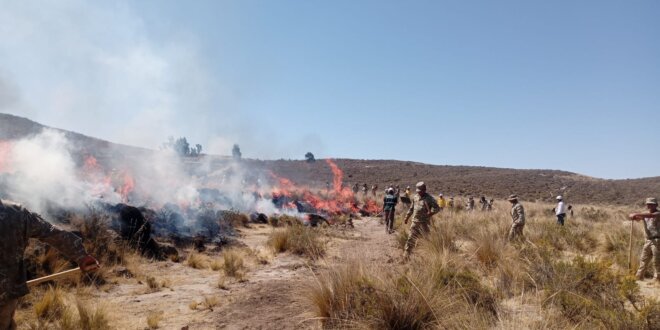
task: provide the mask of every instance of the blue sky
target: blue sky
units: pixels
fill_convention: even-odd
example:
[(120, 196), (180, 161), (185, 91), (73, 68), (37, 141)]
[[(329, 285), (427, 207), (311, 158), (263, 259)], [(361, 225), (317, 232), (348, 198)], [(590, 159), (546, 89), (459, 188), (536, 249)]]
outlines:
[(660, 53), (660, 2), (654, 1), (234, 1), (156, 1), (93, 3), (73, 1), (19, 4), (7, 2), (1, 18), (11, 26), (0, 27), (0, 86), (11, 101), (0, 102), (0, 111), (24, 115), (48, 124), (124, 143), (155, 147), (169, 135), (186, 136), (215, 153), (229, 153), (233, 142), (241, 145), (244, 156), (263, 158), (301, 158), (307, 150), (319, 157), (409, 160), (437, 164), (560, 169), (603, 178), (632, 178), (659, 175)]

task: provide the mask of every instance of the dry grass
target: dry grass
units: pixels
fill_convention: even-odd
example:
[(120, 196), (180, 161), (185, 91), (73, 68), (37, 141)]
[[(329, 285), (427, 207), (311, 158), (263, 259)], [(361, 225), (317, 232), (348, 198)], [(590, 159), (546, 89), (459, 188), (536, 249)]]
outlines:
[(211, 311), (213, 311), (213, 308), (219, 305), (220, 300), (219, 299), (217, 296), (204, 296), (203, 306)]
[[(627, 268), (628, 247), (630, 235), (629, 222), (620, 221), (628, 210), (601, 207), (597, 208), (587, 207), (566, 220), (565, 226), (558, 226), (549, 204), (523, 203), (528, 214), (523, 242), (512, 244), (506, 240), (510, 219), (508, 203), (498, 202), (493, 212), (445, 212), (437, 217), (429, 235), (420, 241), (411, 261), (403, 266), (373, 268), (359, 262), (332, 266), (308, 289), (306, 295), (315, 316), (321, 319), (326, 327), (397, 329), (461, 328), (534, 329), (561, 328), (596, 329), (655, 329), (660, 322), (660, 305), (654, 300), (644, 298)], [(637, 267), (643, 236), (641, 225), (634, 228), (633, 267)], [(401, 226), (395, 239), (401, 249), (407, 238), (406, 228)], [(501, 305), (505, 302), (514, 304), (526, 313), (512, 313)]]
[(162, 321), (164, 312), (160, 311), (156, 311), (158, 312), (151, 312), (148, 314), (146, 319), (148, 328), (151, 329), (158, 329), (159, 327), (160, 321)]
[(228, 249), (223, 254), (223, 261), (222, 268), (225, 275), (239, 279), (244, 279), (245, 275), (245, 268), (244, 261), (243, 257), (240, 252), (234, 249)]
[(288, 251), (296, 254), (305, 256), (311, 259), (317, 259), (321, 257), (325, 254), (325, 246), (320, 237), (318, 229), (301, 226), (291, 226), (284, 229), (275, 230), (269, 237), (268, 244), (275, 252), (280, 253)]
[(208, 265), (206, 257), (202, 255), (197, 253), (191, 252), (186, 260), (186, 264), (190, 267), (196, 269), (206, 269)]
[(66, 306), (64, 300), (65, 299), (63, 290), (58, 287), (54, 287), (50, 286), (46, 291), (43, 296), (34, 306), (34, 310), (36, 315), (38, 319), (43, 320), (47, 320), (58, 319), (62, 317), (66, 310)]

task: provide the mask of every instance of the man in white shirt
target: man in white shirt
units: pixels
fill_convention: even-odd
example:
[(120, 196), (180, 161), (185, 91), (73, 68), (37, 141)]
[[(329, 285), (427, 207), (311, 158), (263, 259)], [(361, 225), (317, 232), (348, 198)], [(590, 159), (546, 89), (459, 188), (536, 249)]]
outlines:
[(564, 221), (566, 216), (566, 206), (563, 200), (563, 198), (561, 195), (556, 197), (556, 198), (558, 202), (556, 209), (555, 207), (555, 211), (557, 218), (557, 223), (562, 226), (564, 225)]

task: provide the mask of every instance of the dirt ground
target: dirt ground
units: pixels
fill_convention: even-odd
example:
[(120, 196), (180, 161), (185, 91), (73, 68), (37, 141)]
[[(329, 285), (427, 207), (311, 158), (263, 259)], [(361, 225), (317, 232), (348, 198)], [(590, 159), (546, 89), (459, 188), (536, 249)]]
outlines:
[[(319, 329), (319, 322), (313, 318), (304, 298), (305, 287), (315, 284), (314, 273), (334, 263), (340, 263), (353, 258), (359, 258), (370, 263), (391, 263), (398, 257), (393, 235), (387, 235), (378, 218), (366, 218), (361, 220), (356, 220), (354, 229), (331, 230), (327, 242), (327, 254), (325, 258), (314, 262), (302, 257), (286, 253), (272, 256), (267, 264), (250, 265), (245, 281), (241, 282), (227, 278), (223, 289), (219, 288), (218, 283), (222, 273), (208, 269), (201, 270), (188, 267), (185, 263), (163, 262), (147, 263), (141, 266), (140, 272), (155, 277), (157, 281), (168, 283), (161, 291), (150, 292), (142, 282), (135, 279), (122, 280), (118, 285), (111, 286), (108, 292), (97, 292), (91, 302), (101, 301), (111, 312), (114, 327), (121, 329), (145, 329), (147, 316), (154, 313), (161, 313), (162, 318), (159, 324), (161, 329), (268, 329)], [(253, 251), (267, 252), (266, 243), (269, 233), (274, 229), (269, 226), (259, 225), (248, 229), (242, 229), (240, 241)], [(205, 297), (217, 298), (217, 305), (211, 309), (204, 306)], [(194, 311), (189, 305), (196, 301), (199, 305)]]

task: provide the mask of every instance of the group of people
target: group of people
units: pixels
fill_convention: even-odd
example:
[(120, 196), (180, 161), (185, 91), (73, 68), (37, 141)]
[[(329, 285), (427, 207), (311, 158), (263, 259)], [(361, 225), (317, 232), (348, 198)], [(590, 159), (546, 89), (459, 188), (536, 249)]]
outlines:
[[(437, 200), (427, 193), (427, 188), (425, 182), (418, 182), (416, 186), (416, 194), (412, 199), (404, 219), (404, 225), (412, 218), (409, 236), (404, 249), (404, 258), (408, 259), (419, 238), (430, 231), (430, 219), (441, 210), (447, 204), (441, 203), (445, 200), (441, 194)], [(652, 262), (654, 269), (654, 279), (660, 282), (660, 213), (657, 200), (653, 198), (646, 198), (647, 212), (629, 214), (629, 219), (635, 221), (644, 221), (644, 227), (646, 238), (640, 259), (640, 265), (636, 273), (638, 279), (643, 279), (646, 270)], [(512, 222), (508, 234), (508, 241), (514, 241), (522, 239), (526, 220), (524, 208), (517, 195), (512, 194), (507, 199), (511, 205), (510, 213)], [(393, 231), (395, 209), (398, 202), (398, 193), (392, 186), (386, 190), (383, 207), (387, 233), (392, 233)], [(556, 197), (557, 205), (554, 210), (559, 225), (563, 226), (568, 212), (572, 213), (572, 208), (564, 202), (562, 195)], [(488, 203), (492, 206), (492, 198)]]

